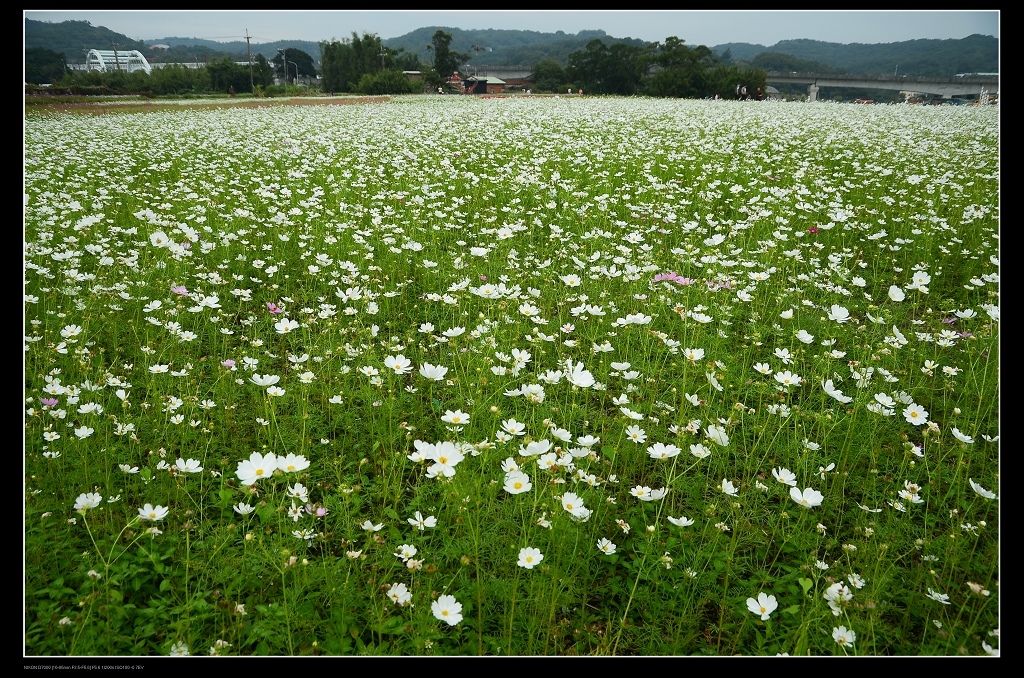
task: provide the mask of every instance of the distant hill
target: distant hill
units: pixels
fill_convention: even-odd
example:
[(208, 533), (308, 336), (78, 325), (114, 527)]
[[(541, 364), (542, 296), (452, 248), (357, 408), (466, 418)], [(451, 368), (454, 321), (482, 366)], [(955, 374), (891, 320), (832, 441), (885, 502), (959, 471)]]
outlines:
[(37, 21), (25, 19), (24, 48), (45, 48), (64, 54), (69, 62), (84, 62), (86, 51), (90, 49), (113, 49), (116, 44), (117, 49), (145, 51), (145, 43), (137, 41), (103, 27), (94, 27), (89, 21), (67, 21), (58, 23)]
[[(950, 77), (958, 73), (999, 71), (999, 40), (992, 36), (972, 35), (962, 39), (922, 39), (892, 43), (864, 44), (860, 43), (842, 44), (805, 39), (781, 41), (772, 46), (746, 43), (727, 43), (709, 48), (723, 60), (746, 64), (787, 62), (775, 55), (790, 55), (789, 63), (817, 63), (839, 72), (870, 75), (895, 73), (910, 76)], [(381, 42), (387, 47), (417, 55), (422, 62), (432, 61), (427, 47), (438, 28), (452, 35), (450, 49), (468, 56), (466, 62), (479, 68), (521, 66), (531, 67), (544, 59), (551, 59), (565, 66), (571, 53), (585, 49), (587, 43), (596, 38), (609, 44), (622, 43), (639, 48), (649, 43), (639, 39), (611, 37), (602, 30), (581, 31), (575, 34), (499, 29), (469, 30), (431, 25)], [(153, 61), (203, 61), (222, 56), (241, 61), (246, 59), (248, 47), (245, 41), (219, 42), (197, 38), (169, 37), (156, 40), (137, 41), (86, 21), (45, 22), (25, 19), (25, 48), (44, 48), (65, 54), (69, 63), (81, 63), (87, 49), (138, 49)], [(320, 58), (319, 42), (283, 40), (272, 43), (252, 43), (252, 53), (271, 59), (284, 47), (303, 50), (317, 62)], [(171, 49), (151, 49), (152, 45), (167, 45)], [(324, 41), (351, 37), (334, 35)]]
[[(145, 40), (145, 44), (150, 48), (154, 45), (168, 45), (172, 50), (197, 47), (214, 52), (227, 54), (231, 58), (239, 60), (245, 60), (250, 46), (244, 41), (220, 42), (198, 38), (176, 37), (168, 37), (157, 40)], [(320, 56), (319, 42), (286, 40), (269, 43), (250, 43), (253, 56), (261, 54), (269, 60), (275, 57), (280, 49), (298, 49), (310, 55), (314, 61), (318, 61)]]
[(877, 75), (897, 73), (912, 76), (949, 77), (959, 73), (999, 71), (999, 41), (996, 37), (977, 34), (960, 39), (921, 39), (892, 43), (867, 44), (859, 43), (843, 44), (804, 39), (781, 41), (770, 47), (745, 43), (732, 43), (711, 47), (719, 57), (729, 51), (733, 60), (750, 62), (766, 52), (787, 54), (802, 60), (817, 62), (852, 74)]

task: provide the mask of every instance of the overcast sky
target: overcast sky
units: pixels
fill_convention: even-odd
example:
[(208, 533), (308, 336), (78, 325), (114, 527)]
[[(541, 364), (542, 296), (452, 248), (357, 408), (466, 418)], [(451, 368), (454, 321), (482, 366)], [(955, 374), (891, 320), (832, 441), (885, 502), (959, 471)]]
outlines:
[(85, 20), (137, 40), (153, 40), (168, 37), (199, 38), (220, 41), (244, 40), (247, 34), (255, 44), (283, 40), (330, 41), (371, 32), (385, 39), (399, 37), (420, 28), (434, 26), (465, 29), (508, 29), (575, 34), (582, 30), (600, 29), (615, 38), (635, 38), (654, 43), (674, 35), (692, 46), (741, 42), (771, 46), (782, 40), (802, 38), (837, 43), (886, 43), (920, 39), (958, 39), (974, 34), (999, 36), (1000, 14), (999, 10), (885, 11), (773, 10), (769, 11), (641, 10), (486, 10), (412, 11), (300, 10), (290, 11), (268, 10), (209, 11), (183, 10), (114, 11), (24, 10), (25, 19), (54, 22)]

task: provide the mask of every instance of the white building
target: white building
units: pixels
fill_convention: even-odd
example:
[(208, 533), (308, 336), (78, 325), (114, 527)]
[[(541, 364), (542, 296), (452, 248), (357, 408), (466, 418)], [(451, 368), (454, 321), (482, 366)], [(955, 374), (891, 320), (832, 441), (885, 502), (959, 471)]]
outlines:
[(143, 54), (136, 50), (100, 50), (92, 49), (87, 52), (85, 68), (86, 71), (103, 71), (107, 72), (122, 71), (130, 73), (141, 70), (149, 74), (153, 70)]

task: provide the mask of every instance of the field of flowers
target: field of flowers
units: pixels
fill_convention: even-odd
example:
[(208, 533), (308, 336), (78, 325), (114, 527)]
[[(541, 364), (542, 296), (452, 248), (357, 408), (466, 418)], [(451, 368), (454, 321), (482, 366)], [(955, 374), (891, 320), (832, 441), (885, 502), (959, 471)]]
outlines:
[(999, 654), (999, 113), (997, 108), (584, 98), (411, 97), (363, 105), (26, 115), (24, 150), (24, 651), (26, 655), (976, 655)]

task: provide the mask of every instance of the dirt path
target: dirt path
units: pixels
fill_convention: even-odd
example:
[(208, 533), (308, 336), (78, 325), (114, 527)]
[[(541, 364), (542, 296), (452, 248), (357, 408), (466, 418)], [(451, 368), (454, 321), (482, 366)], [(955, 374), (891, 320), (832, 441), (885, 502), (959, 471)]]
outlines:
[(392, 99), (387, 96), (356, 96), (241, 99), (203, 99), (166, 101), (133, 98), (64, 96), (30, 96), (25, 98), (25, 112), (99, 114), (148, 112), (168, 110), (196, 109), (203, 110), (222, 108), (261, 108), (285, 106), (344, 105), (386, 103)]

